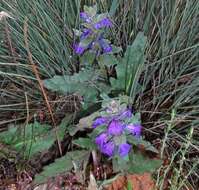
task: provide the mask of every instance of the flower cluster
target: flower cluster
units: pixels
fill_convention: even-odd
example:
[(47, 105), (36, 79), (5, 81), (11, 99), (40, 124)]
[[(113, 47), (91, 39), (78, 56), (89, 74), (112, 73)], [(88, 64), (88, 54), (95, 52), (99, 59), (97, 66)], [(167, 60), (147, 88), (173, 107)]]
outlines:
[(104, 38), (104, 29), (108, 28), (112, 26), (112, 23), (110, 19), (106, 17), (102, 17), (101, 19), (97, 19), (100, 18), (96, 16), (92, 16), (85, 12), (81, 12), (80, 15), (81, 20), (85, 23), (83, 24), (82, 25), (82, 29), (80, 37), (80, 42), (74, 44), (74, 49), (76, 53), (76, 54), (81, 55), (86, 51), (89, 50), (94, 51), (96, 54), (97, 55), (111, 52), (112, 51), (112, 47), (110, 43)]
[(116, 143), (114, 139), (118, 139), (123, 136), (126, 137), (126, 135), (132, 135), (136, 137), (137, 138), (139, 138), (141, 134), (141, 130), (142, 126), (138, 123), (134, 124), (135, 123), (129, 123), (134, 116), (131, 110), (126, 108), (123, 111), (119, 111), (119, 113), (110, 114), (106, 116), (102, 116), (97, 118), (93, 121), (92, 127), (95, 128), (99, 127), (106, 126), (105, 130), (101, 133), (95, 138), (95, 142), (100, 151), (104, 154), (110, 157), (117, 155), (118, 155), (123, 158), (127, 156), (132, 147), (126, 140), (121, 141), (121, 143)]

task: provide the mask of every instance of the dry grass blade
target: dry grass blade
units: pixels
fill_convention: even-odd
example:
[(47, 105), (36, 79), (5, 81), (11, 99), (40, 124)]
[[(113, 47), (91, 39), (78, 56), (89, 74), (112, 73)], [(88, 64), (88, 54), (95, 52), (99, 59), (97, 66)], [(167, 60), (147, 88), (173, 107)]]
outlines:
[(25, 46), (28, 53), (28, 58), (32, 67), (33, 73), (34, 73), (37, 80), (39, 84), (39, 86), (41, 90), (46, 103), (48, 109), (50, 113), (53, 124), (53, 126), (54, 126), (56, 130), (55, 131), (57, 141), (60, 153), (61, 156), (62, 154), (61, 143), (58, 136), (57, 129), (55, 121), (51, 107), (46, 93), (41, 80), (39, 74), (39, 73), (35, 64), (33, 60), (32, 55), (29, 48), (28, 41), (28, 22), (27, 18), (26, 18), (24, 26), (24, 32)]

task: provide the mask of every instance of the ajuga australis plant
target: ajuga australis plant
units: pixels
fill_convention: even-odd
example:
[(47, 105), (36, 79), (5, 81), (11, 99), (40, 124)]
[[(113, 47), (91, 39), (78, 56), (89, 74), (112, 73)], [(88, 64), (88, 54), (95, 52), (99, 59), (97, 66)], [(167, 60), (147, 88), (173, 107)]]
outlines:
[[(97, 156), (97, 152), (112, 161), (112, 164), (114, 171), (131, 172), (135, 171), (135, 158), (141, 161), (136, 161), (138, 165), (142, 165), (142, 161), (148, 160), (139, 154), (141, 153), (138, 150), (138, 145), (141, 144), (145, 147), (147, 147), (155, 151), (155, 149), (150, 143), (145, 141), (141, 136), (142, 127), (141, 123), (140, 114), (134, 112), (128, 104), (129, 103), (123, 101), (121, 97), (117, 100), (109, 98), (102, 103), (102, 110), (92, 114), (89, 118), (84, 119), (84, 128), (93, 128), (92, 132), (88, 134), (88, 137), (78, 139), (73, 141), (73, 143), (79, 146), (90, 150), (92, 154), (93, 159), (93, 163), (96, 167), (100, 164), (99, 161), (99, 156)], [(155, 168), (161, 162), (159, 161), (150, 160), (151, 163), (156, 163), (149, 166), (150, 170)], [(146, 170), (142, 168), (141, 172), (147, 170), (148, 168)]]

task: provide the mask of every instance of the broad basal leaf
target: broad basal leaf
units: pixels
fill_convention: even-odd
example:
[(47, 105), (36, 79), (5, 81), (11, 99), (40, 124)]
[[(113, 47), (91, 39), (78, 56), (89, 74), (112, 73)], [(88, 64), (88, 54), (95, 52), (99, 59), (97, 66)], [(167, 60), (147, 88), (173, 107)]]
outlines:
[[(10, 145), (10, 147), (19, 152), (23, 152), (23, 153), (26, 157), (30, 157), (37, 153), (47, 150), (53, 145), (56, 140), (55, 131), (51, 126), (45, 124), (41, 124), (36, 121), (34, 123), (23, 126), (21, 125), (17, 127), (13, 127), (6, 131), (0, 134), (1, 141), (2, 143)], [(64, 134), (66, 127), (62, 125), (61, 125), (57, 127), (59, 139), (62, 140), (64, 136)]]
[(44, 80), (44, 86), (50, 90), (59, 92), (63, 94), (70, 93), (75, 93), (83, 97), (83, 103), (84, 108), (86, 108), (91, 104), (97, 100), (97, 97), (101, 89), (101, 84), (97, 81), (99, 77), (99, 72), (94, 70), (88, 70), (87, 68), (87, 70), (76, 73), (75, 74), (71, 76), (67, 75), (63, 76), (55, 76), (51, 79), (48, 79)]
[(117, 65), (116, 69), (117, 75), (117, 79), (111, 79), (111, 83), (113, 88), (113, 90), (124, 90), (128, 93), (131, 87), (131, 86), (136, 78), (136, 74), (139, 69), (144, 63), (145, 58), (144, 55), (144, 50), (146, 43), (146, 38), (143, 33), (139, 32), (137, 36), (132, 45), (127, 47), (127, 49), (125, 53), (125, 55), (121, 63)]
[(55, 162), (43, 168), (43, 172), (40, 173), (36, 175), (34, 180), (34, 184), (38, 184), (43, 183), (49, 179), (47, 178), (53, 177), (57, 175), (62, 173), (71, 171), (71, 170), (73, 167), (73, 162), (74, 162), (81, 165), (83, 162), (88, 160), (89, 158), (89, 152), (87, 151), (81, 150), (83, 151), (73, 151), (69, 152), (64, 156), (60, 158), (55, 160)]
[(161, 160), (155, 159), (150, 159), (147, 157), (138, 152), (132, 152), (132, 150), (129, 154), (128, 161), (122, 158), (118, 157), (119, 158), (114, 158), (112, 162), (113, 164), (113, 169), (115, 172), (124, 171), (135, 174), (135, 173), (139, 173), (139, 174), (147, 172), (153, 172), (161, 166), (162, 162)]
[(144, 156), (140, 153), (132, 153), (128, 156), (130, 156), (130, 159), (128, 172), (133, 173), (140, 173), (149, 172), (153, 172), (161, 166), (162, 162), (161, 160), (155, 159), (150, 159), (145, 156)]
[(140, 138), (139, 139), (134, 137), (135, 136), (129, 135), (127, 137), (127, 141), (132, 144), (136, 146), (138, 145), (142, 145), (144, 149), (144, 150), (154, 152), (152, 153), (156, 153), (158, 154), (159, 152), (151, 143)]

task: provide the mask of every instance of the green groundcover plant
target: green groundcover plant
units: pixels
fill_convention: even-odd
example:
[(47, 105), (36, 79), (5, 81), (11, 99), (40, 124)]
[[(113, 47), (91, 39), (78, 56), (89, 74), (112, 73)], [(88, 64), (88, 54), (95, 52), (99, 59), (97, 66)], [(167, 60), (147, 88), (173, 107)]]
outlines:
[[(78, 126), (79, 129), (87, 128), (91, 128), (94, 130), (85, 138), (80, 138), (73, 141), (73, 143), (81, 147), (92, 151), (98, 151), (110, 160), (111, 158), (112, 162), (113, 168), (115, 172), (121, 171), (126, 172), (137, 172), (152, 171), (160, 165), (161, 161), (159, 160), (150, 160), (150, 164), (148, 159), (143, 157), (138, 150), (138, 145), (141, 145), (146, 148), (144, 149), (157, 153), (159, 152), (148, 142), (144, 140), (141, 136), (142, 127), (139, 113), (134, 113), (130, 107), (128, 107), (124, 97), (120, 97), (118, 101), (110, 99), (103, 100), (102, 108), (103, 107), (101, 111), (96, 112), (85, 118), (83, 124), (80, 122)], [(95, 152), (92, 153), (94, 164), (98, 165), (96, 156)], [(136, 158), (140, 157), (141, 155), (141, 160), (134, 163)], [(144, 165), (140, 162), (144, 161), (150, 165)], [(139, 165), (140, 170), (136, 167)]]

